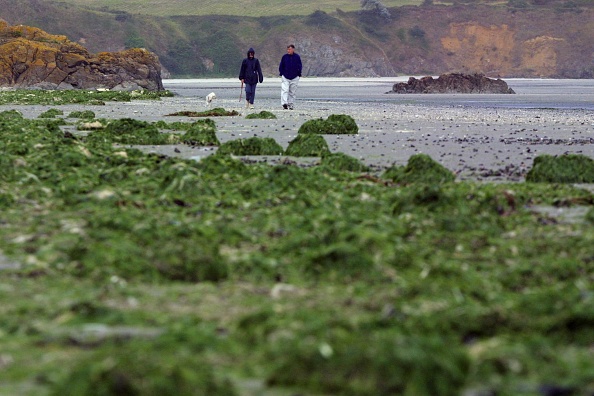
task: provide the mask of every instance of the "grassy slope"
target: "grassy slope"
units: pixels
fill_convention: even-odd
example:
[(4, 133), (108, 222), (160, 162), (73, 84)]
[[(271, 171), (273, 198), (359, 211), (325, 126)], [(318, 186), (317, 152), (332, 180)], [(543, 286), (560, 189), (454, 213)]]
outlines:
[[(156, 0), (67, 0), (63, 3), (96, 8), (106, 7), (111, 10), (124, 11), (133, 14), (142, 14), (158, 16), (187, 15), (217, 15), (260, 16), (293, 15), (307, 15), (317, 10), (332, 12), (338, 9), (345, 11), (353, 11), (360, 8), (360, 2), (356, 0), (329, 0), (322, 2), (311, 0), (279, 1), (267, 0), (204, 0), (200, 1), (186, 0), (174, 0), (165, 2)], [(404, 5), (420, 5), (422, 0), (384, 0), (383, 4), (387, 7), (396, 7)]]

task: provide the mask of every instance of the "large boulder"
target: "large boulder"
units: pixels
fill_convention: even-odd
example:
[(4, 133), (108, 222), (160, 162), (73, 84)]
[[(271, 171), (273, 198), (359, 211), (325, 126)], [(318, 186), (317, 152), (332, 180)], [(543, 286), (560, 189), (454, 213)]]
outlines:
[(500, 79), (493, 79), (485, 77), (483, 74), (470, 74), (450, 73), (441, 75), (436, 79), (430, 76), (423, 77), (419, 79), (410, 77), (407, 83), (398, 83), (394, 84), (392, 90), (388, 93), (470, 93), (493, 94), (515, 94), (514, 90), (508, 87), (507, 83)]
[(0, 87), (56, 89), (92, 89), (103, 88), (115, 90), (127, 90), (144, 89), (153, 91), (164, 90), (161, 75), (161, 66), (156, 55), (144, 49), (135, 48), (117, 52), (103, 52), (92, 55), (82, 46), (69, 40), (65, 36), (48, 34), (40, 29), (22, 25), (12, 26), (0, 19)]

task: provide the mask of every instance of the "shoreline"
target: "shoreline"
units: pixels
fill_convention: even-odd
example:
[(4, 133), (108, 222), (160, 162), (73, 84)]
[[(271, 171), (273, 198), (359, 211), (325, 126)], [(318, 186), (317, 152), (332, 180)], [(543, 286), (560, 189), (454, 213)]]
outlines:
[[(509, 85), (519, 93), (506, 95), (472, 94), (384, 94), (394, 82), (390, 78), (370, 79), (339, 79), (302, 78), (298, 89), (295, 110), (283, 110), (280, 105), (280, 84), (274, 79), (268, 79), (258, 85), (254, 110), (246, 110), (240, 98), (240, 82), (234, 79), (185, 80), (171, 85), (166, 79), (164, 86), (176, 95), (156, 101), (108, 102), (103, 106), (60, 105), (65, 115), (74, 110), (91, 109), (96, 113), (96, 118), (116, 119), (131, 118), (147, 121), (190, 122), (197, 119), (167, 115), (181, 111), (206, 111), (205, 96), (212, 91), (218, 95), (212, 106), (238, 111), (241, 115), (232, 117), (212, 117), (217, 125), (217, 135), (221, 143), (231, 140), (256, 136), (273, 138), (284, 148), (296, 137), (299, 127), (307, 120), (327, 117), (332, 114), (348, 114), (354, 118), (359, 128), (358, 135), (324, 135), (332, 152), (341, 152), (356, 158), (378, 171), (393, 165), (405, 165), (412, 154), (425, 153), (456, 174), (458, 180), (521, 181), (537, 155), (582, 154), (594, 159), (594, 80), (521, 80), (523, 86)], [(203, 158), (216, 152), (216, 147), (162, 146), (145, 146), (142, 151), (192, 159)], [(52, 106), (35, 105), (29, 106), (3, 105), (0, 110), (18, 109), (26, 118), (35, 118)], [(278, 118), (273, 120), (245, 119), (246, 114), (263, 110), (273, 112)], [(248, 159), (274, 163), (285, 159), (261, 157)], [(315, 159), (303, 159), (308, 163), (315, 163)]]

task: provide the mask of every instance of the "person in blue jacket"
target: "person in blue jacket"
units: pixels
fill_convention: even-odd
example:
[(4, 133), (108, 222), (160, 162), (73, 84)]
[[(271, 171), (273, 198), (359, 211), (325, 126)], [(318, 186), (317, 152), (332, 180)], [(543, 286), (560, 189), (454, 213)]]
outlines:
[(253, 109), (256, 89), (258, 82), (263, 83), (263, 76), (259, 60), (255, 56), (255, 51), (253, 48), (249, 48), (246, 58), (242, 62), (239, 75), (241, 82), (245, 84), (246, 102), (245, 107)]
[(300, 56), (295, 51), (295, 46), (291, 43), (287, 48), (287, 53), (282, 58), (279, 67), (279, 74), (281, 77), (281, 103), (284, 109), (293, 109), (295, 100), (297, 87), (302, 73), (302, 64)]

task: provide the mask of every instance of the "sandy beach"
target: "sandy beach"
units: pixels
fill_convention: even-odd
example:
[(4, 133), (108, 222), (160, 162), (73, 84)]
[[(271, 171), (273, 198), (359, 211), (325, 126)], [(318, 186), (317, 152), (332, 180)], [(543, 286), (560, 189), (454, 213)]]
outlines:
[[(244, 92), (240, 103), (240, 82), (235, 79), (164, 80), (165, 88), (175, 93), (175, 97), (155, 101), (134, 101), (126, 103), (108, 103), (104, 106), (91, 106), (97, 118), (132, 118), (150, 121), (192, 121), (187, 117), (169, 117), (165, 115), (181, 111), (202, 111), (208, 109), (204, 99), (208, 93), (215, 92), (218, 98), (211, 106), (240, 111), (240, 116), (215, 118), (220, 142), (255, 136), (273, 138), (284, 148), (296, 135), (301, 124), (310, 119), (327, 117), (332, 114), (347, 114), (353, 117), (359, 126), (359, 135), (325, 135), (331, 151), (344, 153), (357, 158), (377, 171), (393, 165), (404, 165), (412, 154), (425, 153), (455, 173), (459, 179), (522, 181), (536, 156), (545, 154), (558, 155), (569, 153), (581, 154), (594, 158), (594, 80), (561, 80), (515, 79), (505, 80), (516, 93), (512, 95), (454, 94), (426, 94), (400, 95), (387, 93), (395, 82), (406, 81), (408, 77), (392, 78), (302, 78), (298, 89), (295, 110), (283, 110), (280, 104), (280, 79), (268, 78), (258, 85), (254, 110), (245, 110)], [(143, 146), (144, 151), (199, 159), (216, 152), (216, 147), (192, 147), (182, 146)], [(271, 111), (278, 117), (274, 120), (249, 120), (244, 115), (263, 110)], [(35, 117), (49, 106), (23, 106), (17, 108), (28, 117)], [(255, 160), (275, 163), (285, 158), (255, 158)], [(61, 106), (66, 114), (81, 106)], [(316, 158), (304, 160), (315, 163)]]

